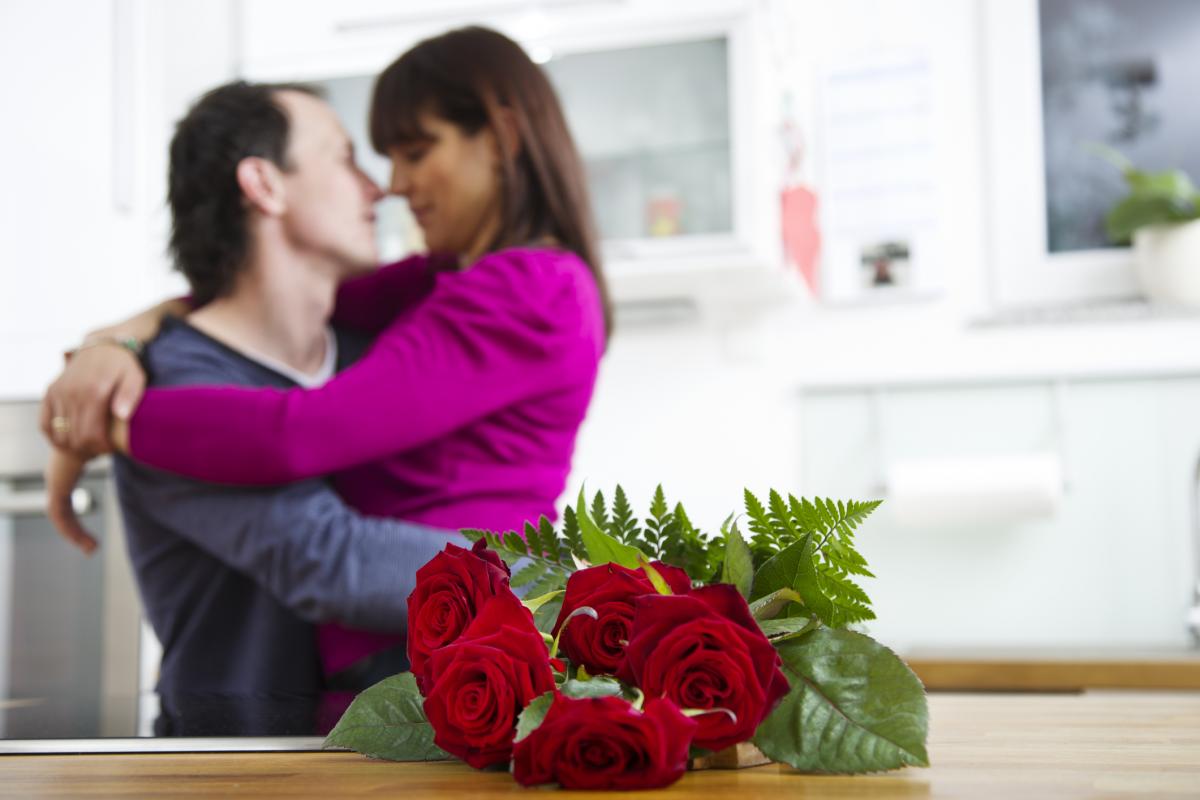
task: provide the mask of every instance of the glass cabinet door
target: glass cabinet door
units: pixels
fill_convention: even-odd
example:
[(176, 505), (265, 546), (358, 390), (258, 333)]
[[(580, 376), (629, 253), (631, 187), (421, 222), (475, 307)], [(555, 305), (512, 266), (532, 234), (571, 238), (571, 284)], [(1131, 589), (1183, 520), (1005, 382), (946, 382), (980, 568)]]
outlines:
[(730, 121), (727, 42), (724, 38), (707, 39), (568, 55), (553, 59), (544, 65), (562, 100), (573, 133), (585, 161), (597, 223), (604, 240), (618, 240), (733, 233)]
[[(730, 236), (734, 231), (728, 40), (723, 35), (677, 42), (557, 55), (543, 65), (560, 96), (571, 129), (585, 163), (597, 225), (606, 243), (639, 240), (676, 240), (690, 236)], [(387, 186), (389, 163), (371, 150), (366, 124), (374, 76), (356, 76), (318, 81), (354, 139), (364, 169), (383, 186)], [(389, 260), (422, 248), (420, 232), (402, 201), (389, 199), (380, 204), (378, 225), (382, 256)]]

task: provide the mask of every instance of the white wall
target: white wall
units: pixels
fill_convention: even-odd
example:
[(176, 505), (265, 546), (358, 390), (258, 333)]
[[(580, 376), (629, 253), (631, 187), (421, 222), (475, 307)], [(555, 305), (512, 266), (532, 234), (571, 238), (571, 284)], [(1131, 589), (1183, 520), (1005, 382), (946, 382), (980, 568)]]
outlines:
[[(763, 4), (771, 15), (769, 64), (783, 72), (768, 83), (767, 105), (780, 110), (789, 101), (804, 128), (807, 155), (800, 178), (820, 188), (819, 132), (812, 129), (816, 77), (829, 61), (881, 50), (908, 48), (927, 52), (937, 67), (937, 95), (948, 148), (941, 154), (939, 254), (946, 285), (938, 296), (913, 303), (819, 308), (801, 295), (724, 319), (619, 326), (604, 365), (595, 405), (581, 439), (571, 483), (610, 489), (617, 480), (645, 499), (658, 481), (689, 507), (695, 506), (694, 521), (715, 528), (730, 511), (741, 510), (741, 488), (799, 491), (799, 387), (816, 373), (872, 353), (879, 341), (905, 335), (915, 341), (961, 335), (963, 318), (979, 309), (986, 267), (983, 246), (977, 99), (975, 95), (976, 38), (974, 4), (955, 0), (891, 3), (864, 0), (837, 3), (792, 0)], [(775, 154), (780, 185), (783, 179), (783, 155)]]

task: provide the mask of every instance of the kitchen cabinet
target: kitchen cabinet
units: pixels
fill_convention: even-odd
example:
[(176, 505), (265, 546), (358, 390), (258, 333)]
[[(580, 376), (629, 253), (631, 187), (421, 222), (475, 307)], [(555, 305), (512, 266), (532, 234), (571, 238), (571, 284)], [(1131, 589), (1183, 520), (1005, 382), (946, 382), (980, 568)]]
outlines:
[[(240, 6), (241, 69), (251, 79), (308, 81), (323, 85), (363, 154), (371, 151), (364, 128), (374, 76), (401, 52), (425, 37), (468, 23), (489, 25), (515, 38), (543, 65), (558, 91), (586, 165), (606, 266), (618, 302), (682, 297), (727, 303), (743, 298), (752, 302), (785, 283), (777, 245), (779, 227), (776, 194), (769, 176), (774, 129), (764, 102), (763, 7), (739, 0), (707, 0), (682, 7), (638, 0), (619, 2), (448, 2), (432, 10), (366, 1), (337, 4), (301, 3), (303, 13), (277, 0), (245, 0)], [(397, 257), (421, 247), (419, 232), (401, 203), (390, 200), (380, 210), (380, 237), (385, 257)], [(387, 163), (371, 154), (364, 158), (364, 166), (381, 184), (387, 180)]]
[(0, 65), (7, 76), (0, 167), (7, 188), (0, 195), (0, 241), (6, 266), (0, 272), (0, 397), (37, 396), (61, 363), (61, 353), (87, 329), (124, 307), (136, 277), (139, 221), (132, 212), (135, 191), (133, 121), (127, 117), (132, 100), (123, 81), (129, 66), (127, 54), (118, 48), (118, 40), (132, 24), (121, 3), (112, 0), (90, 3), (55, 0), (6, 6), (0, 31)]
[[(1183, 647), (1190, 642), (1187, 620), (1197, 574), (1197, 541), (1193, 518), (1200, 443), (1200, 377), (1041, 380), (808, 389), (803, 394), (801, 491), (807, 495), (886, 499), (884, 504), (860, 531), (859, 544), (879, 578), (864, 582), (880, 617), (870, 625), (875, 635), (902, 650), (931, 647)], [(1055, 512), (1017, 521), (964, 514), (956, 523), (922, 526), (905, 525), (888, 508), (887, 466), (931, 458), (1001, 459), (1035, 452), (1050, 453), (1061, 460), (1064, 487)]]
[(77, 343), (88, 329), (116, 320), (183, 286), (171, 273), (165, 251), (169, 220), (165, 207), (167, 147), (174, 123), (198, 93), (232, 76), (229, 44), (230, 16), (225, 6), (194, 0), (166, 4), (132, 0), (32, 0), (4, 5), (0, 33), (0, 66), (8, 76), (6, 124), (0, 130), (0, 170), (7, 188), (0, 196), (0, 242), (6, 265), (0, 272), (0, 399), (37, 398), (61, 366), (62, 352)]

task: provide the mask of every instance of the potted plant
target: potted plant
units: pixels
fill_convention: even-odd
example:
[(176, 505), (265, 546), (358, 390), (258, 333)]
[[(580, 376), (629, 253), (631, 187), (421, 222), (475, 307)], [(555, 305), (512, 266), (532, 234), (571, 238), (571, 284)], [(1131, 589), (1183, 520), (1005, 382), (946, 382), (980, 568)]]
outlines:
[(1115, 244), (1133, 244), (1136, 275), (1144, 293), (1151, 302), (1200, 308), (1200, 195), (1187, 175), (1178, 169), (1153, 173), (1140, 171), (1121, 153), (1101, 145), (1093, 145), (1093, 150), (1120, 170), (1129, 187), (1129, 194), (1113, 207), (1106, 217), (1107, 234)]

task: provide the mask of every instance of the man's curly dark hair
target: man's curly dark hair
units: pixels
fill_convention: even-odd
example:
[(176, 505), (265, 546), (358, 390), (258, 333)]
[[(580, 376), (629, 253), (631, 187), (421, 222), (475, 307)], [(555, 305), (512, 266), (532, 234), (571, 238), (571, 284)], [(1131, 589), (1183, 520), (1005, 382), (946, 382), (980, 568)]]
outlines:
[(185, 275), (191, 287), (193, 302), (198, 306), (229, 293), (240, 270), (245, 266), (250, 245), (246, 204), (236, 176), (238, 164), (246, 157), (263, 157), (286, 171), (290, 120), (276, 98), (279, 91), (290, 90), (320, 96), (313, 87), (296, 84), (265, 84), (237, 81), (217, 87), (201, 97), (177, 125), (170, 147), (168, 202), (173, 217), (169, 248), (177, 269)]

